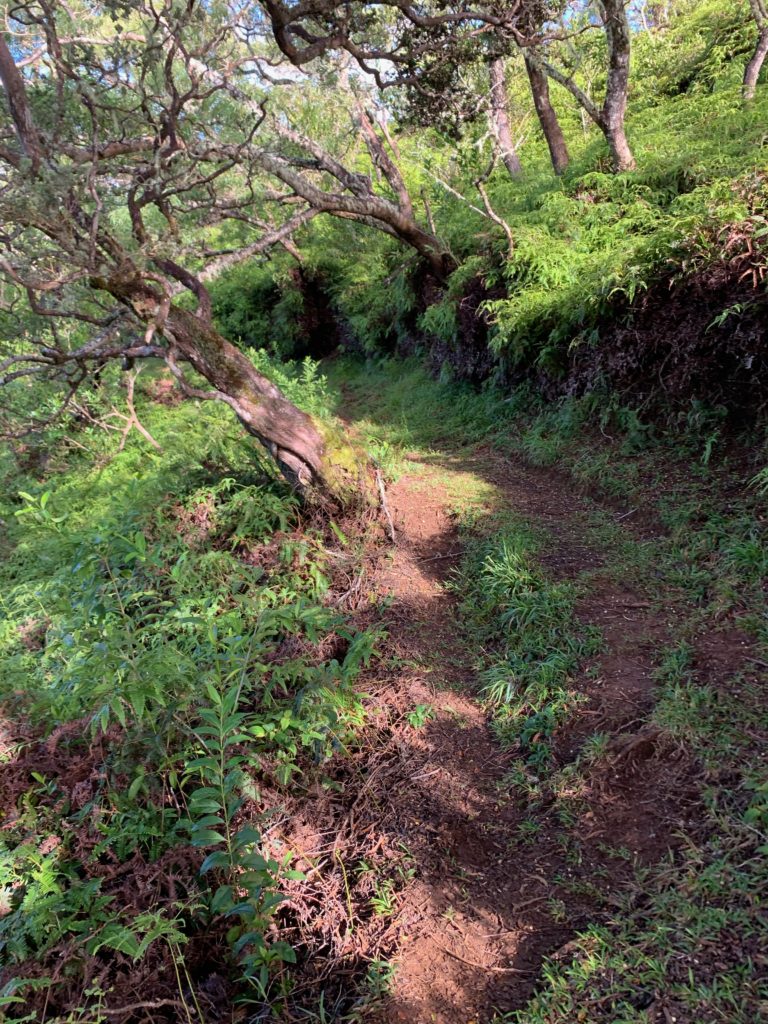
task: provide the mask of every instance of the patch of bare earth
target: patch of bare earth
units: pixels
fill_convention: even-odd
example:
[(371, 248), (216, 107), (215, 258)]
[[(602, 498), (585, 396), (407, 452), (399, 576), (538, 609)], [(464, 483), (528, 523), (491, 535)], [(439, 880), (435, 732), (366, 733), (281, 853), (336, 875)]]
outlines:
[[(645, 722), (653, 703), (652, 661), (667, 634), (667, 624), (631, 586), (596, 577), (579, 615), (602, 629), (606, 652), (575, 681), (585, 698), (579, 712), (555, 739), (556, 770), (574, 760), (587, 736), (602, 731), (612, 735), (608, 756), (570, 792), (562, 789), (536, 804), (536, 835), (526, 835), (524, 823), (531, 813), (524, 798), (504, 780), (514, 753), (501, 750), (477, 699), (472, 660), (456, 618), (455, 602), (442, 584), (460, 552), (445, 484), (422, 471), (402, 477), (388, 494), (397, 529), (397, 545), (379, 572), (377, 586), (392, 597), (385, 621), (401, 664), (386, 689), (401, 709), (400, 722), (390, 723), (394, 740), (380, 762), (380, 819), (367, 803), (357, 826), (378, 835), (380, 844), (414, 870), (393, 920), (388, 920), (383, 951), (397, 964), (393, 984), (375, 1020), (403, 1024), (481, 1022), (524, 1005), (534, 989), (544, 956), (565, 954), (576, 930), (606, 913), (639, 864), (662, 858), (691, 807), (685, 797), (688, 766)], [(500, 464), (483, 468), (511, 508), (548, 528), (554, 547), (542, 558), (550, 573), (561, 578), (600, 568), (601, 558), (584, 545), (579, 526), (580, 500), (544, 474)], [(410, 727), (401, 713), (416, 704), (429, 704), (436, 714), (422, 730)], [(364, 943), (349, 944), (365, 957)]]

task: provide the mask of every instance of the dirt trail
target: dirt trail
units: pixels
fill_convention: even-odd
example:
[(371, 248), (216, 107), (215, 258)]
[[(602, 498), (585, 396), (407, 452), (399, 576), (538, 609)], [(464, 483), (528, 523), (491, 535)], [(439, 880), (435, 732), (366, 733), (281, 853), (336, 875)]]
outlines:
[[(495, 1015), (522, 1007), (533, 991), (544, 955), (565, 955), (574, 931), (602, 914), (633, 873), (633, 863), (652, 863), (665, 853), (684, 812), (680, 797), (658, 780), (674, 771), (669, 752), (658, 750), (657, 737), (643, 725), (653, 701), (652, 660), (666, 635), (666, 623), (640, 594), (601, 575), (602, 558), (583, 542), (583, 506), (572, 490), (555, 477), (480, 452), (467, 464), (448, 456), (439, 468), (417, 464), (390, 489), (389, 500), (397, 528), (397, 543), (376, 584), (392, 598), (386, 622), (404, 668), (392, 683), (412, 705), (429, 704), (435, 716), (423, 729), (410, 731), (407, 774), (389, 795), (388, 828), (408, 854), (415, 873), (393, 925), (392, 944), (397, 969), (385, 1007), (377, 1019), (383, 1024), (454, 1024), (491, 1021)], [(551, 533), (552, 547), (541, 560), (555, 578), (571, 577), (588, 570), (594, 573), (589, 593), (579, 608), (580, 617), (602, 629), (605, 652), (582, 672), (574, 685), (587, 697), (577, 714), (555, 738), (557, 768), (572, 762), (586, 737), (599, 731), (610, 734), (610, 752), (593, 771), (540, 802), (532, 824), (525, 799), (504, 780), (513, 754), (498, 747), (476, 694), (472, 657), (463, 640), (453, 599), (442, 585), (460, 551), (452, 516), (451, 476), (469, 471), (494, 485), (498, 500)]]

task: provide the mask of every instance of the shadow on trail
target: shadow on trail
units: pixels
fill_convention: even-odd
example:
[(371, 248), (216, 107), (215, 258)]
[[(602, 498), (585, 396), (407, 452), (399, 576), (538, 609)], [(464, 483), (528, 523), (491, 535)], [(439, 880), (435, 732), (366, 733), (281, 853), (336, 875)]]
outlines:
[[(389, 490), (398, 541), (381, 566), (374, 582), (381, 595), (390, 597), (381, 621), (389, 633), (387, 648), (395, 663), (380, 670), (371, 716), (377, 726), (351, 760), (342, 757), (330, 771), (339, 788), (334, 800), (304, 803), (306, 866), (325, 858), (331, 870), (315, 893), (316, 925), (326, 916), (321, 944), (328, 957), (307, 992), (351, 990), (350, 964), (387, 958), (398, 965), (377, 1021), (395, 1024), (453, 1024), (464, 1019), (484, 1022), (525, 1005), (536, 986), (543, 958), (565, 946), (575, 931), (605, 912), (606, 900), (633, 877), (633, 863), (655, 861), (667, 848), (670, 822), (681, 809), (658, 794), (656, 760), (605, 765), (567, 789), (543, 791), (534, 806), (508, 776), (517, 751), (500, 749), (477, 697), (474, 652), (467, 647), (454, 599), (443, 584), (462, 551), (452, 511), (456, 499), (450, 475), (471, 472), (493, 486), (480, 495), (495, 511), (503, 507), (532, 520), (552, 537), (552, 548), (544, 552), (550, 573), (563, 577), (600, 566), (602, 558), (588, 549), (580, 533), (580, 501), (547, 478), (514, 465), (502, 466), (488, 454), (430, 456), (430, 467), (415, 463)], [(579, 722), (565, 728), (560, 761), (556, 742), (554, 771), (577, 754), (583, 739), (595, 729), (595, 719), (627, 722), (626, 694), (608, 691), (582, 709)], [(403, 895), (376, 914), (389, 878)], [(631, 682), (648, 690), (651, 674), (640, 664)], [(650, 628), (645, 606), (631, 611), (636, 625)], [(626, 604), (620, 604), (615, 627), (626, 635)], [(319, 946), (307, 952), (307, 966), (320, 963)], [(409, 717), (416, 707), (428, 711), (423, 724)], [(598, 595), (603, 602), (625, 592), (612, 589)], [(361, 862), (374, 870), (357, 870)]]
[[(605, 558), (584, 542), (585, 505), (562, 476), (536, 471), (484, 449), (430, 454), (413, 461), (389, 492), (398, 541), (376, 576), (375, 587), (390, 600), (383, 617), (393, 666), (380, 669), (372, 712), (375, 729), (351, 759), (339, 759), (330, 772), (339, 786), (333, 800), (307, 801), (301, 807), (307, 866), (324, 859), (331, 867), (314, 895), (326, 958), (305, 991), (351, 992), (350, 964), (389, 959), (397, 968), (377, 1020), (397, 1024), (451, 1024), (463, 1020), (487, 1021), (524, 1006), (537, 985), (542, 960), (567, 945), (574, 932), (604, 915), (613, 896), (633, 878), (636, 864), (656, 862), (670, 846), (670, 835), (688, 806), (674, 786), (659, 787), (659, 773), (682, 776), (685, 767), (672, 768), (667, 753), (651, 746), (636, 758), (608, 757), (566, 784), (556, 771), (576, 758), (585, 738), (599, 728), (619, 734), (636, 725), (652, 705), (651, 661), (664, 626), (629, 587), (598, 579), (583, 608), (604, 630), (608, 673), (583, 671), (573, 685), (585, 696), (577, 714), (555, 735), (553, 770), (533, 800), (509, 776), (517, 751), (499, 748), (478, 698), (474, 656), (463, 637), (455, 600), (442, 585), (461, 552), (452, 508), (469, 501), (496, 512), (504, 508), (543, 531), (548, 539), (540, 561), (556, 579), (600, 572)], [(403, 896), (381, 904), (388, 878)], [(307, 950), (306, 967), (319, 966), (318, 947)], [(353, 426), (358, 405), (351, 400), (343, 411)], [(420, 707), (424, 721), (410, 717)]]

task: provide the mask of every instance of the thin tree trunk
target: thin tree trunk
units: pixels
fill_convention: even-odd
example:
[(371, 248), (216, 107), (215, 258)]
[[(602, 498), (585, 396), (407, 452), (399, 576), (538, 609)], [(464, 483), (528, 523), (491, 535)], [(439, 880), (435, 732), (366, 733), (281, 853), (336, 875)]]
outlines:
[(3, 35), (0, 32), (0, 78), (22, 152), (30, 161), (32, 174), (36, 176), (43, 158), (42, 146), (33, 120), (23, 79)]
[(216, 398), (231, 406), (245, 429), (262, 443), (278, 464), (283, 474), (295, 487), (309, 495), (320, 494), (343, 506), (369, 501), (372, 496), (372, 484), (365, 455), (352, 446), (336, 431), (294, 406), (270, 380), (259, 373), (242, 351), (229, 342), (208, 323), (193, 313), (165, 302), (160, 294), (138, 278), (120, 279), (93, 279), (94, 284), (128, 305), (146, 325), (157, 323), (157, 329), (169, 344), (168, 364), (177, 377), (181, 376), (177, 361), (186, 361), (214, 388), (213, 392), (202, 392), (185, 385), (188, 394), (201, 398)]
[(618, 172), (633, 170), (636, 168), (636, 162), (625, 133), (623, 120), (612, 126), (606, 125), (604, 133), (610, 149), (612, 160), (613, 169)]
[(768, 53), (768, 26), (761, 29), (755, 50), (745, 69), (742, 92), (744, 100), (750, 101), (754, 98), (757, 84), (761, 69)]
[(490, 80), (490, 113), (493, 133), (495, 138), (500, 156), (509, 174), (514, 178), (520, 177), (524, 171), (514, 143), (507, 108), (507, 95), (504, 60), (501, 56), (492, 61), (489, 68)]
[(603, 24), (608, 51), (608, 62), (605, 98), (600, 109), (570, 75), (556, 67), (535, 51), (530, 51), (530, 59), (544, 72), (566, 88), (574, 97), (582, 108), (603, 133), (611, 152), (614, 171), (625, 171), (635, 169), (636, 163), (625, 134), (625, 120), (628, 98), (631, 49), (631, 32), (625, 4), (627, 0), (602, 0)]
[(548, 146), (555, 175), (561, 175), (566, 170), (570, 159), (565, 138), (556, 113), (551, 103), (547, 76), (530, 58), (526, 50), (524, 54), (526, 69), (536, 112)]
[(625, 134), (625, 120), (628, 98), (631, 46), (631, 33), (624, 0), (603, 0), (604, 25), (608, 47), (609, 60), (605, 99), (601, 113), (600, 125), (608, 142), (616, 171), (634, 170), (636, 163)]

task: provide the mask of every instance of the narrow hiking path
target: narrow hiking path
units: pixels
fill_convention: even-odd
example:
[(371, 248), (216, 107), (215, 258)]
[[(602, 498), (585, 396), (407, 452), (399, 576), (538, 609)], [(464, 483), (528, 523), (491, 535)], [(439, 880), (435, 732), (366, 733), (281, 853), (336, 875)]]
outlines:
[[(364, 677), (360, 723), (342, 757), (332, 759), (304, 792), (264, 794), (266, 808), (278, 806), (282, 816), (270, 833), (275, 858), (287, 853), (303, 878), (288, 884), (279, 933), (297, 949), (299, 961), (286, 1019), (385, 1024), (533, 1024), (641, 1018), (655, 1024), (706, 1019), (699, 1011), (723, 969), (724, 943), (737, 974), (761, 946), (744, 924), (757, 915), (746, 873), (732, 914), (730, 880), (713, 917), (706, 857), (720, 870), (722, 817), (713, 825), (707, 783), (732, 780), (739, 752), (736, 696), (755, 744), (761, 744), (763, 704), (755, 667), (764, 664), (738, 619), (701, 606), (702, 571), (685, 546), (671, 546), (659, 513), (666, 492), (633, 491), (633, 505), (592, 500), (565, 473), (532, 467), (479, 407), (482, 397), (443, 390), (422, 376), (380, 373), (373, 383), (346, 370), (336, 376), (340, 417), (388, 469), (388, 502), (397, 534), (394, 545), (367, 537), (335, 554), (344, 570), (328, 597), (361, 627), (387, 630)], [(487, 552), (498, 558), (509, 540), (512, 583), (483, 608)], [(491, 672), (507, 673), (510, 715), (504, 720), (488, 703), (482, 689)], [(541, 759), (526, 728), (554, 705)], [(739, 823), (732, 836), (734, 858), (755, 844)], [(521, 617), (527, 599), (543, 621), (530, 631)], [(733, 922), (734, 937), (718, 934), (719, 920)], [(555, 679), (535, 675), (554, 666)]]
[[(678, 733), (655, 724), (666, 683), (656, 681), (691, 609), (658, 559), (665, 538), (649, 507), (639, 515), (590, 500), (563, 473), (535, 468), (477, 438), (461, 447), (416, 428), (409, 411), (342, 383), (342, 415), (348, 426), (392, 458), (388, 500), (397, 542), (365, 549), (366, 572), (338, 583), (336, 594), (354, 593), (358, 625), (385, 627), (379, 660), (364, 677), (366, 723), (351, 746), (303, 796), (273, 795), (283, 816), (271, 832), (274, 856), (297, 850), (294, 864), (307, 878), (289, 885), (282, 935), (299, 949), (300, 969), (293, 995), (300, 1007), (323, 993), (324, 1019), (389, 1024), (528, 1024), (515, 1014), (547, 980), (545, 962), (569, 963), (577, 934), (621, 922), (630, 908), (645, 905), (642, 869), (675, 855), (678, 863), (701, 829), (701, 767)], [(549, 739), (551, 758), (535, 767), (513, 728), (504, 743), (483, 694), (480, 668), (497, 655), (477, 638), (465, 592), (473, 540), (498, 538), (506, 530), (531, 556), (545, 601), (564, 584), (574, 596), (572, 629), (596, 640), (568, 675), (566, 709)], [(750, 652), (743, 633), (699, 620), (687, 632), (697, 684), (721, 684)], [(611, 978), (627, 987), (629, 1005), (657, 1024), (666, 1024), (674, 1009), (646, 978), (622, 967), (622, 955), (603, 979), (609, 993)], [(573, 1021), (610, 1012), (610, 994), (591, 996), (587, 989)], [(543, 656), (535, 642), (529, 657)]]
[[(390, 936), (391, 957), (397, 966), (379, 1021), (406, 1024), (486, 1022), (523, 1006), (535, 988), (544, 956), (562, 955), (575, 931), (607, 913), (638, 866), (658, 861), (670, 847), (675, 829), (685, 824), (687, 805), (678, 783), (685, 770), (671, 750), (658, 748), (656, 732), (644, 725), (653, 704), (653, 661), (668, 632), (664, 617), (629, 582), (614, 580), (607, 553), (591, 546), (586, 505), (559, 479), (478, 449), (468, 456), (442, 453), (425, 462), (415, 457), (387, 494), (397, 532), (397, 543), (375, 578), (376, 588), (389, 599), (384, 619), (399, 667), (390, 684), (425, 721), (408, 738), (407, 768), (388, 795), (387, 819), (408, 859), (409, 877)], [(508, 773), (519, 752), (499, 746), (478, 693), (474, 651), (458, 620), (456, 601), (444, 584), (462, 552), (454, 514), (457, 507), (512, 512), (541, 530), (547, 539), (540, 561), (554, 578), (588, 580), (578, 607), (579, 618), (601, 629), (603, 649), (572, 681), (583, 702), (555, 736), (551, 780), (530, 800)], [(592, 764), (576, 765), (584, 743), (595, 734), (603, 735), (602, 756)]]

